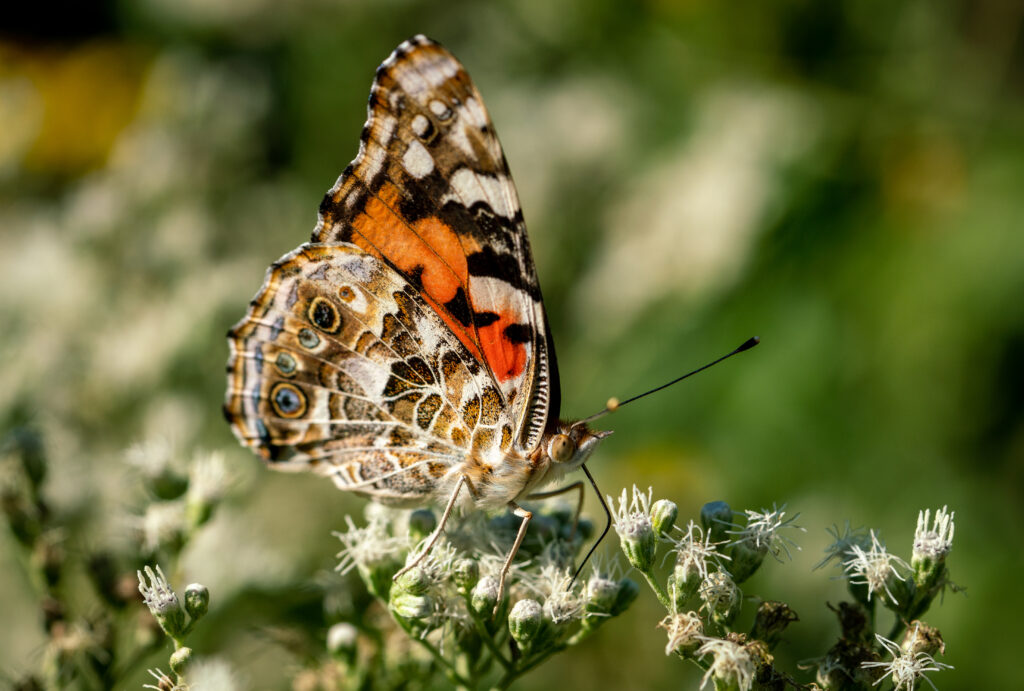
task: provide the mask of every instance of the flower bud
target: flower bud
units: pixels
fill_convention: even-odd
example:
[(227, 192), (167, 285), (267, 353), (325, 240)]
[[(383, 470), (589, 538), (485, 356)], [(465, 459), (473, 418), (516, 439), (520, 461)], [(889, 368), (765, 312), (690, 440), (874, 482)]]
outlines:
[(612, 606), (609, 613), (612, 617), (617, 616), (625, 611), (635, 601), (639, 594), (639, 585), (631, 579), (627, 578), (621, 578), (618, 584), (619, 588), (617, 593), (615, 602)]
[(187, 647), (182, 647), (172, 653), (169, 664), (172, 670), (175, 674), (180, 676), (184, 674), (187, 667), (192, 658), (193, 652), (191, 648)]
[(350, 663), (353, 660), (357, 649), (358, 631), (352, 624), (345, 622), (340, 622), (331, 626), (327, 633), (327, 650), (335, 657)]
[(585, 593), (585, 610), (588, 615), (609, 615), (616, 602), (620, 588), (620, 582), (599, 574), (595, 574), (587, 582)]
[(187, 586), (184, 595), (184, 604), (185, 610), (193, 622), (199, 619), (206, 614), (208, 610), (210, 597), (208, 588), (202, 584), (194, 583)]
[(673, 502), (666, 499), (661, 499), (653, 503), (651, 510), (651, 521), (653, 529), (658, 537), (665, 537), (672, 530), (678, 515), (678, 506)]
[(708, 575), (702, 583), (699, 590), (700, 598), (704, 603), (703, 607), (708, 613), (713, 621), (721, 625), (727, 625), (731, 623), (739, 612), (741, 604), (741, 592), (726, 571), (716, 571)]
[(402, 593), (397, 591), (397, 589), (392, 589), (390, 606), (392, 612), (404, 619), (425, 619), (430, 616), (434, 609), (434, 600), (424, 595), (414, 595), (410, 593)]
[(428, 509), (417, 509), (409, 515), (408, 533), (413, 544), (417, 544), (422, 540), (431, 535), (436, 528), (437, 524), (437, 520), (433, 512)]
[(905, 618), (910, 614), (909, 610), (916, 601), (917, 589), (912, 575), (908, 573), (905, 565), (897, 564), (885, 582), (887, 594), (892, 595), (882, 600), (885, 607)]
[(492, 617), (498, 602), (499, 581), (497, 577), (491, 576), (484, 576), (477, 583), (472, 590), (471, 595), (471, 605), (474, 611), (486, 620)]
[(534, 599), (523, 599), (515, 603), (508, 618), (509, 631), (520, 648), (527, 650), (536, 639), (544, 623), (542, 606)]
[(772, 648), (778, 643), (784, 630), (793, 622), (798, 621), (797, 615), (787, 604), (776, 601), (762, 601), (758, 607), (750, 637), (762, 641)]
[(742, 540), (734, 543), (729, 551), (729, 556), (731, 557), (730, 572), (735, 583), (742, 583), (755, 573), (762, 563), (768, 551), (767, 546), (759, 547), (748, 541)]
[(429, 616), (433, 612), (434, 606), (433, 599), (427, 594), (430, 584), (429, 579), (420, 567), (414, 567), (397, 578), (390, 592), (390, 607), (395, 614), (406, 619), (423, 619)]
[(463, 558), (456, 561), (453, 566), (453, 580), (459, 593), (465, 595), (471, 592), (479, 580), (480, 576), (478, 562), (472, 559), (467, 558)]
[(733, 512), (729, 505), (723, 501), (707, 502), (701, 509), (700, 516), (701, 524), (710, 542), (727, 542), (729, 537), (727, 531), (733, 523)]
[(696, 593), (703, 580), (698, 570), (687, 564), (681, 564), (677, 563), (668, 579), (668, 593), (673, 605), (673, 609), (678, 612), (685, 611), (686, 605)]

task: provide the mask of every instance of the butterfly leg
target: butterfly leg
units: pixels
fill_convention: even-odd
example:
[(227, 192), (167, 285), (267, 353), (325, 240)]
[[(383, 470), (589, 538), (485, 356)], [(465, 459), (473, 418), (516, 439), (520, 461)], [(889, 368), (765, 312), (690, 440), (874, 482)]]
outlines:
[(509, 502), (508, 506), (512, 509), (513, 514), (523, 519), (519, 529), (514, 543), (506, 558), (499, 575), (499, 584), (496, 611), (502, 602), (505, 590), (505, 582), (513, 560), (517, 553), (525, 537), (529, 523), (533, 516), (533, 513), (523, 508), (514, 502)]
[(525, 498), (528, 500), (536, 500), (550, 498), (576, 490), (578, 493), (577, 505), (570, 535), (570, 540), (574, 538), (575, 536), (583, 506), (584, 500), (584, 486), (582, 481), (577, 481), (567, 486), (554, 490), (530, 494)]
[[(469, 484), (468, 478), (463, 475), (458, 478), (442, 516), (436, 528), (429, 537), (425, 546), (415, 558), (411, 562), (407, 564), (394, 575), (393, 580), (397, 580), (402, 575), (420, 563), (427, 555), (439, 539), (450, 516), (456, 504), (461, 489), (464, 484)], [(469, 488), (472, 493), (471, 484)]]

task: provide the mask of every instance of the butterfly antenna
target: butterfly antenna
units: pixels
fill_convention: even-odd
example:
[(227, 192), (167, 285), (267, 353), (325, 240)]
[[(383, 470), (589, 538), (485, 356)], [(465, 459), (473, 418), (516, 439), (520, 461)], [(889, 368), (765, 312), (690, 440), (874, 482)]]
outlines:
[(591, 547), (584, 559), (576, 570), (570, 582), (570, 589), (597, 548), (606, 536), (611, 528), (613, 521), (612, 513), (606, 502), (593, 477), (586, 465), (582, 463), (581, 467), (595, 491), (607, 517), (607, 524), (596, 542)]
[(750, 349), (757, 345), (760, 341), (759, 336), (750, 338), (733, 350), (711, 362), (704, 365), (669, 382), (620, 402), (617, 398), (610, 398), (604, 409), (574, 424), (573, 426), (581, 425), (589, 423), (620, 408), (625, 405), (671, 386), (683, 380), (715, 365), (737, 354)]

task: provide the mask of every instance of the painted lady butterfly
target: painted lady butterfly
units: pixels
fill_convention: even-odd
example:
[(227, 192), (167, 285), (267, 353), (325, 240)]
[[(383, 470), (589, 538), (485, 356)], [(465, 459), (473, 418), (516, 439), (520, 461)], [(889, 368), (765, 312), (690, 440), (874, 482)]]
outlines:
[(559, 419), (559, 385), (555, 356), (518, 198), (501, 147), (479, 93), (461, 64), (439, 44), (419, 35), (401, 44), (376, 72), (358, 154), (324, 198), (312, 240), (272, 264), (245, 317), (229, 332), (230, 354), (225, 414), (236, 436), (278, 470), (308, 469), (331, 477), (339, 487), (391, 505), (446, 505), (445, 515), (418, 558), (426, 555), (456, 503), (484, 508), (509, 507), (524, 520), (504, 568), (506, 572), (532, 518), (517, 502), (583, 464), (606, 433)]

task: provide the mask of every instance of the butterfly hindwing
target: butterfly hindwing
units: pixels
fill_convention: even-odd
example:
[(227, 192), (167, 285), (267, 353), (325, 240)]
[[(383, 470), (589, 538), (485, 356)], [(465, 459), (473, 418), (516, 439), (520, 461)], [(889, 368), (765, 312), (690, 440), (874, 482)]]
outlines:
[(489, 377), (513, 423), (514, 446), (520, 453), (530, 453), (536, 446), (550, 415), (557, 415), (557, 380), (540, 291), (518, 200), (499, 141), (476, 88), (459, 62), (441, 46), (421, 36), (403, 43), (378, 70), (371, 93), (359, 154), (324, 198), (313, 240), (324, 244), (352, 243), (391, 266), (421, 297)]
[(500, 405), (498, 392), (472, 355), (414, 290), (390, 266), (356, 246), (304, 245), (274, 264), (244, 319), (230, 332), (231, 356), (228, 365), (230, 384), (225, 411), (237, 436), (270, 462), (284, 469), (309, 468), (331, 476), (340, 487), (370, 495), (379, 500), (416, 503), (444, 494), (471, 451), (482, 458), (509, 451), (512, 440), (511, 420)]

